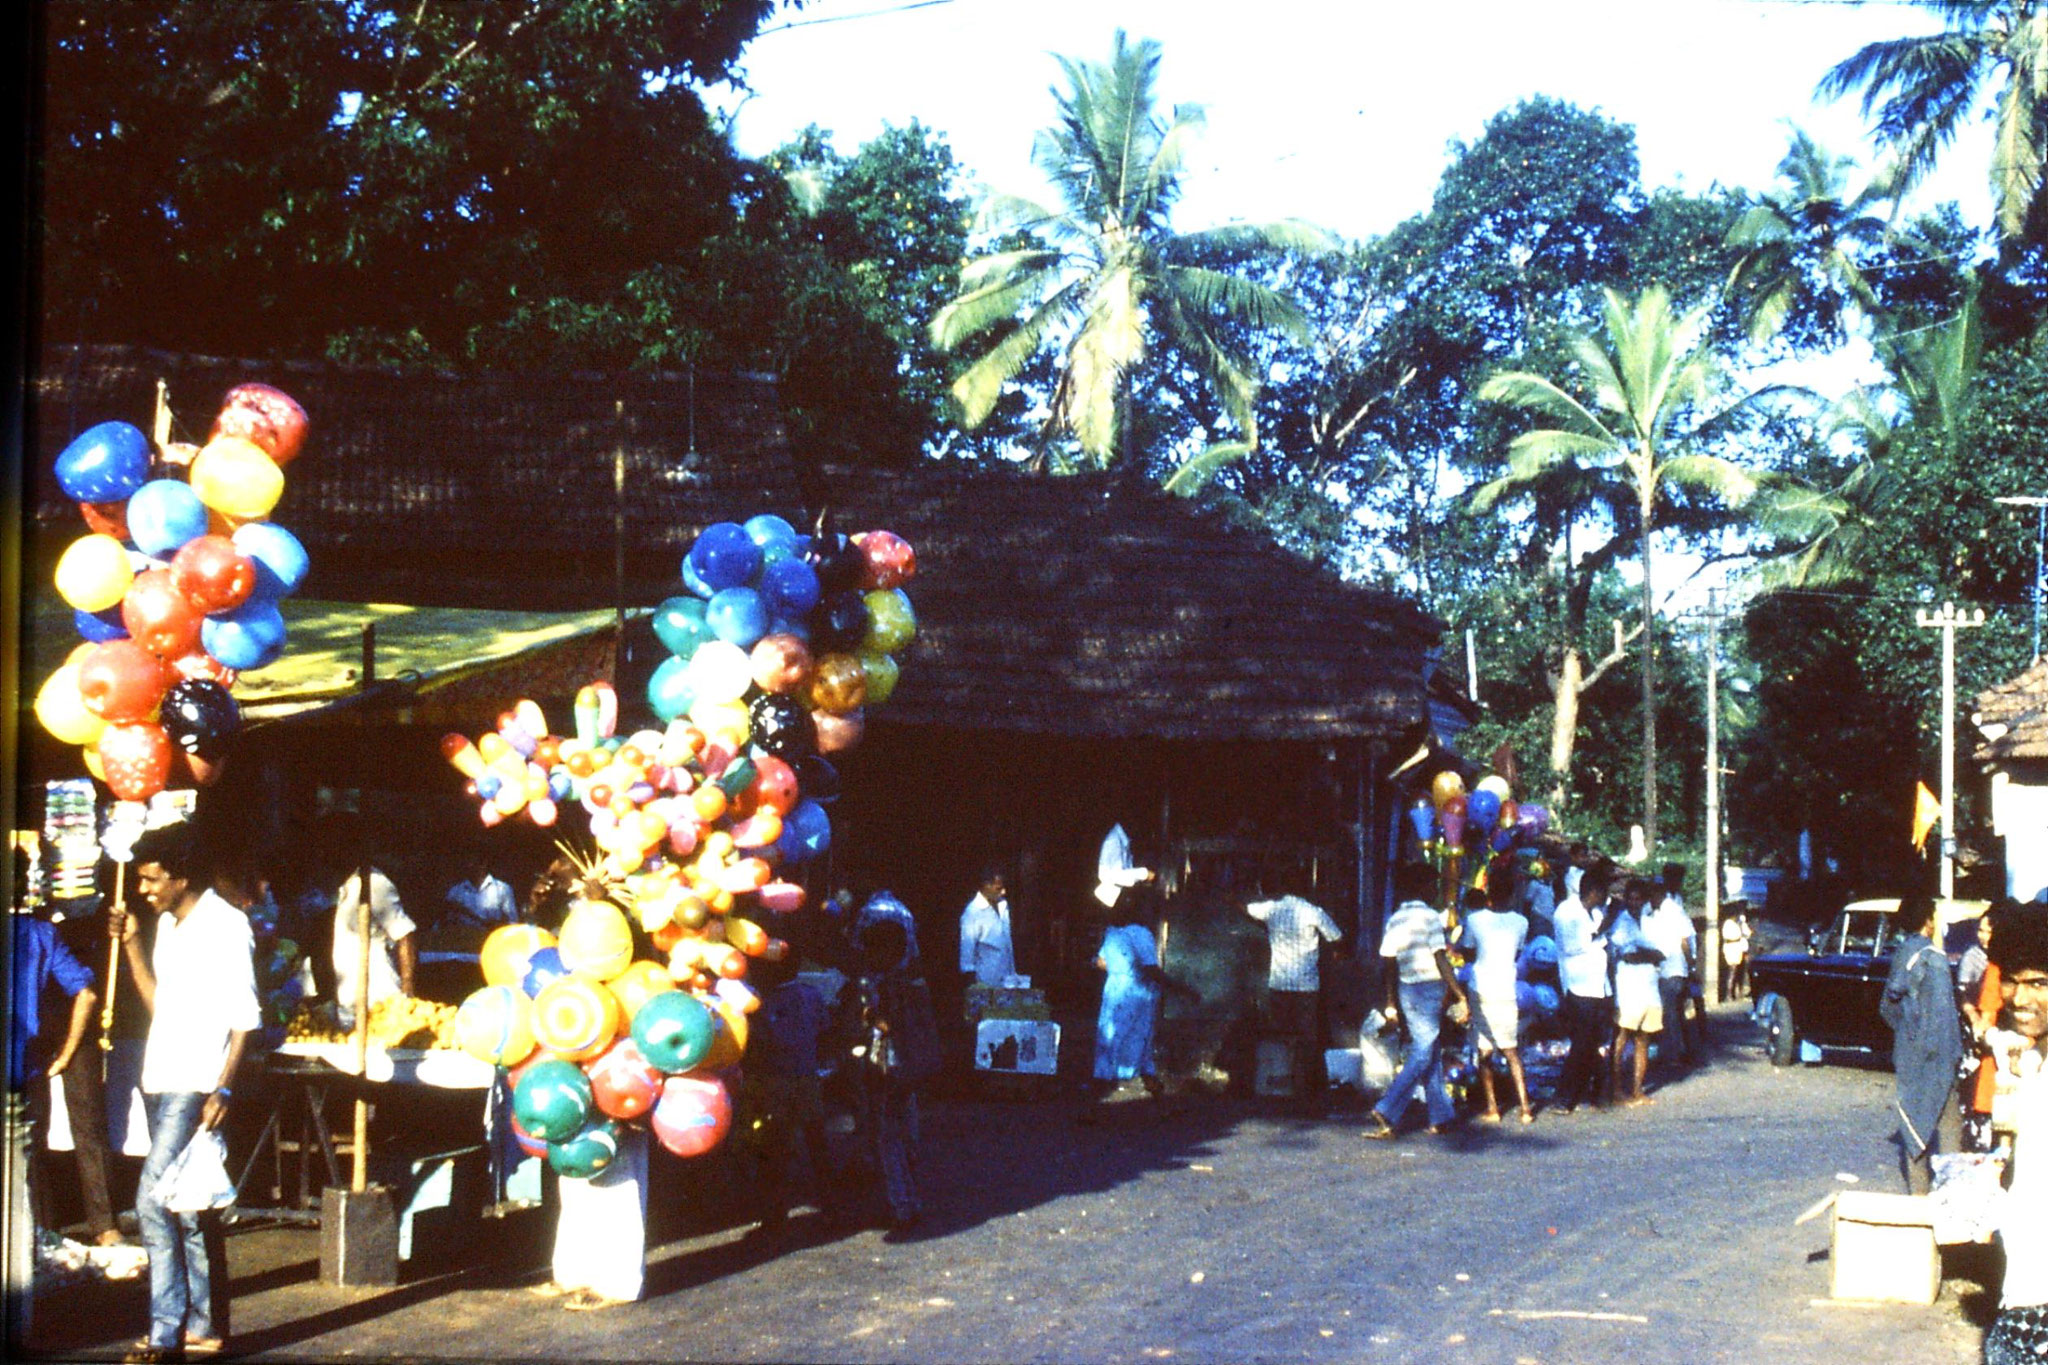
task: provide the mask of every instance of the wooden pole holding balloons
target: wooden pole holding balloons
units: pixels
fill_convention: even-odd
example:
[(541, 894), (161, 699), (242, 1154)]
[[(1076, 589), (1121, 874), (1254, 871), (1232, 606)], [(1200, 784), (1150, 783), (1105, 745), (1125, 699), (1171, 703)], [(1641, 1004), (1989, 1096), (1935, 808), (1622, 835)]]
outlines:
[[(110, 1053), (112, 1046), (111, 1031), (114, 1023), (116, 1002), (116, 990), (122, 953), (121, 940), (117, 937), (110, 937), (104, 1000), (101, 1013), (101, 1030), (99, 1045), (103, 1054)], [(125, 862), (115, 862), (115, 876), (111, 914), (125, 916)]]

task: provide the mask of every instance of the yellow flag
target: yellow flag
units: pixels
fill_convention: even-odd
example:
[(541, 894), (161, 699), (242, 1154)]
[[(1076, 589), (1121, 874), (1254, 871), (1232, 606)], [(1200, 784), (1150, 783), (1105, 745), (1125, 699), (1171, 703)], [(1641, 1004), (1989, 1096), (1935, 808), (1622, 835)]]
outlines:
[(1941, 804), (1924, 782), (1916, 783), (1915, 806), (1913, 818), (1912, 843), (1916, 851), (1922, 848), (1932, 828), (1941, 816)]

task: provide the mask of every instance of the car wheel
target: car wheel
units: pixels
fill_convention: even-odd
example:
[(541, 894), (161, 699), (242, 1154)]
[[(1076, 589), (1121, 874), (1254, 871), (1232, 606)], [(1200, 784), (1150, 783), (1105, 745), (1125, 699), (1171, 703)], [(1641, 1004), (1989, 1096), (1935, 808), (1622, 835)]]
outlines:
[(1764, 1028), (1766, 1054), (1773, 1065), (1782, 1067), (1792, 1064), (1798, 1055), (1798, 1046), (1792, 1006), (1783, 996), (1773, 994), (1760, 1007)]

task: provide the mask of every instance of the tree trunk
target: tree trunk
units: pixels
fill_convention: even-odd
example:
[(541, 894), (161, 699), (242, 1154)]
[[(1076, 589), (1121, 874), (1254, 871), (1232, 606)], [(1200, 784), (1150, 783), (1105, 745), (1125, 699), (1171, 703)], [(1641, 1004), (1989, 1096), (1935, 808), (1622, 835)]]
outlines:
[(1643, 624), (1642, 677), (1643, 736), (1642, 741), (1644, 834), (1645, 846), (1654, 857), (1657, 846), (1656, 729), (1654, 706), (1656, 694), (1651, 546), (1651, 500), (1646, 499), (1641, 511), (1640, 538)]
[(1554, 683), (1554, 715), (1549, 757), (1553, 783), (1550, 800), (1554, 818), (1564, 810), (1570, 766), (1574, 755), (1580, 699), (1583, 688), (1583, 659), (1576, 645), (1566, 645)]

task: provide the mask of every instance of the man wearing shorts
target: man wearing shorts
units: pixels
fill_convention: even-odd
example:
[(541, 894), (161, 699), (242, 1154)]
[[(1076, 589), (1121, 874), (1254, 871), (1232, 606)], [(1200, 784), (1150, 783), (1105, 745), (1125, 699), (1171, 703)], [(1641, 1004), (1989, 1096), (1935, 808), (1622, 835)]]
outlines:
[(1519, 888), (1511, 875), (1494, 875), (1484, 899), (1466, 915), (1462, 943), (1472, 955), (1472, 977), (1474, 990), (1473, 1031), (1481, 1057), (1479, 1071), (1484, 1109), (1479, 1119), (1490, 1124), (1502, 1121), (1496, 1099), (1490, 1053), (1499, 1053), (1505, 1058), (1514, 1084), (1522, 1124), (1534, 1122), (1518, 1048), (1517, 959), (1528, 934), (1528, 921), (1518, 909)]
[(1614, 963), (1617, 1034), (1611, 1053), (1610, 1095), (1622, 1098), (1623, 1054), (1633, 1048), (1632, 1085), (1623, 1103), (1633, 1107), (1652, 1102), (1643, 1090), (1650, 1040), (1663, 1029), (1663, 1013), (1659, 985), (1659, 969), (1663, 954), (1642, 927), (1645, 909), (1657, 889), (1655, 882), (1631, 877), (1623, 888), (1623, 907), (1608, 932), (1608, 949)]

